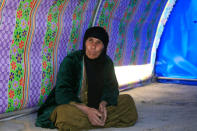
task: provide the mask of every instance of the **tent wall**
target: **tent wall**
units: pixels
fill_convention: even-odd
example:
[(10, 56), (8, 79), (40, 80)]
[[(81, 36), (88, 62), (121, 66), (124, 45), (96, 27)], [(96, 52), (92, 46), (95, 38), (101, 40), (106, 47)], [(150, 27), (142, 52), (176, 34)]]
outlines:
[(110, 38), (109, 47), (107, 52), (114, 62), (116, 66), (131, 65), (138, 65), (150, 63), (151, 50), (157, 26), (163, 10), (168, 0), (84, 0), (1, 0), (0, 3), (0, 58), (0, 113), (9, 112), (34, 107), (43, 103), (46, 99), (55, 84), (57, 71), (62, 60), (68, 53), (82, 48), (82, 41), (85, 30), (90, 26), (97, 25), (104, 27), (109, 32)]
[[(156, 74), (156, 76), (160, 78), (160, 81), (167, 82), (171, 81), (172, 82), (179, 83), (196, 84), (197, 86), (197, 60), (196, 62), (197, 53), (196, 49), (197, 45), (197, 36), (196, 38), (197, 30), (197, 15), (196, 17), (197, 11), (197, 1), (195, 0), (190, 0), (186, 1), (182, 0), (178, 0), (166, 24), (159, 46), (157, 54), (156, 66), (155, 70)], [(170, 80), (175, 80), (173, 81)]]

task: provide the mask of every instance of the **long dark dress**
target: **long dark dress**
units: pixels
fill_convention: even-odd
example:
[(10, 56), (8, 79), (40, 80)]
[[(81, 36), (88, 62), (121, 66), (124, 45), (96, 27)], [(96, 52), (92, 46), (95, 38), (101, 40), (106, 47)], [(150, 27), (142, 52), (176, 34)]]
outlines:
[[(61, 105), (57, 107), (56, 107), (52, 114), (50, 118), (55, 124), (55, 125), (59, 130), (60, 131), (78, 131), (84, 129), (88, 129), (101, 128), (101, 127), (96, 126), (92, 126), (88, 119), (87, 115), (85, 114), (74, 105), (75, 102), (71, 102), (68, 104)], [(118, 103), (115, 107), (115, 105), (111, 106), (113, 105), (107, 107), (107, 119), (105, 124), (103, 128), (114, 127), (126, 127), (134, 125), (136, 122), (138, 117), (137, 112), (134, 101), (133, 100), (131, 96), (126, 94), (124, 95), (120, 95), (118, 98)], [(88, 104), (88, 85), (85, 65), (83, 65), (83, 75), (82, 86), (80, 94), (80, 98), (83, 104), (86, 105)]]

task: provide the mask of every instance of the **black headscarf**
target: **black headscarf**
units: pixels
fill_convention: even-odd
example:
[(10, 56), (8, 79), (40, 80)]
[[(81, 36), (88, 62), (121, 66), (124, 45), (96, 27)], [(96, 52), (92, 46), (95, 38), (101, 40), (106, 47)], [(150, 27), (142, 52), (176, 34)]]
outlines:
[(102, 94), (102, 90), (104, 85), (104, 68), (106, 56), (107, 46), (109, 41), (109, 37), (107, 32), (102, 27), (96, 26), (94, 27), (90, 27), (90, 28), (86, 30), (83, 41), (83, 49), (85, 53), (86, 48), (85, 43), (89, 36), (90, 37), (94, 37), (101, 40), (102, 41), (104, 45), (104, 49), (103, 51), (98, 58), (94, 59), (90, 59), (85, 55), (84, 59), (85, 63), (86, 72), (87, 76), (88, 92), (88, 105), (89, 107), (98, 108)]

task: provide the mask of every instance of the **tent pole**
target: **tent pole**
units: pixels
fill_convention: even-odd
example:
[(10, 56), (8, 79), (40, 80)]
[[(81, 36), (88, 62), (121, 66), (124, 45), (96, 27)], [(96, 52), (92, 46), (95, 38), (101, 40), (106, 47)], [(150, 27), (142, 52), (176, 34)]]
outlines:
[(160, 79), (173, 80), (180, 80), (193, 81), (197, 81), (197, 79), (191, 79), (179, 78), (175, 78), (163, 77), (157, 77), (155, 78)]

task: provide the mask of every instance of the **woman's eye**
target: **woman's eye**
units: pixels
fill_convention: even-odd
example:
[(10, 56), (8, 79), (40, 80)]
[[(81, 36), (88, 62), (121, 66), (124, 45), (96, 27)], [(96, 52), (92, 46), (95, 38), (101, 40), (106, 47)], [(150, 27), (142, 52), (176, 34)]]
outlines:
[(101, 41), (97, 41), (96, 44), (101, 44)]
[(93, 39), (89, 39), (90, 43), (92, 40)]

